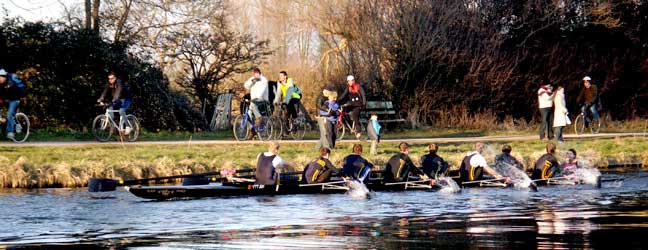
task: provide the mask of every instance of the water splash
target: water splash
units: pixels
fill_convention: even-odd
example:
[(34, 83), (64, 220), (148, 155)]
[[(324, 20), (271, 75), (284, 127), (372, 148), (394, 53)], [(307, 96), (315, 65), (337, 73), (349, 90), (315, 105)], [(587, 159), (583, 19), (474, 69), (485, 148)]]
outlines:
[(453, 193), (458, 192), (461, 190), (459, 186), (452, 178), (448, 177), (439, 177), (436, 183), (441, 187), (440, 192), (449, 193)]
[(579, 168), (575, 170), (575, 174), (578, 178), (580, 180), (584, 183), (588, 184), (597, 185), (598, 180), (601, 175), (600, 171), (596, 168), (586, 167), (582, 167), (584, 168)]
[(495, 168), (498, 173), (503, 176), (508, 177), (513, 184), (517, 188), (530, 188), (533, 182), (527, 174), (523, 171), (517, 168), (515, 165), (504, 162), (495, 162)]
[(351, 181), (347, 182), (349, 183), (348, 185), (350, 189), (348, 190), (347, 194), (353, 198), (360, 199), (364, 199), (369, 198), (370, 191), (369, 190), (364, 184), (356, 181)]

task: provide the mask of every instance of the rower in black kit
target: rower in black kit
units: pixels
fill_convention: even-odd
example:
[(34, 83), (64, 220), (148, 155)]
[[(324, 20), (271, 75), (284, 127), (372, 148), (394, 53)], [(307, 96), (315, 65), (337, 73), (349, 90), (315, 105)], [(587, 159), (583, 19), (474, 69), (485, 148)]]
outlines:
[(384, 174), (384, 182), (387, 183), (409, 181), (410, 174), (417, 175), (421, 180), (425, 180), (429, 179), (419, 168), (415, 166), (409, 156), (409, 152), (410, 146), (405, 142), (401, 142), (399, 145), (399, 153), (391, 157), (386, 166)]

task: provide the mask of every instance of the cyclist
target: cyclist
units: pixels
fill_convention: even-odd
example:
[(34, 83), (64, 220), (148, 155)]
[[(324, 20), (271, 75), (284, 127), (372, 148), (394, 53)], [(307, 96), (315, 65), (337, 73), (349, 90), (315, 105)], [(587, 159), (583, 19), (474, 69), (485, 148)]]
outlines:
[(293, 119), (297, 117), (297, 109), (301, 99), (302, 94), (300, 89), (297, 86), (293, 78), (288, 78), (286, 71), (281, 71), (279, 75), (279, 80), (277, 83), (278, 90), (274, 100), (274, 104), (280, 104), (286, 107), (289, 117)]
[(588, 75), (583, 78), (583, 84), (584, 88), (582, 88), (580, 93), (577, 99), (577, 103), (579, 103), (584, 114), (587, 114), (587, 110), (591, 111), (593, 121), (599, 121), (598, 106), (599, 97), (598, 90), (596, 85), (591, 84), (591, 79)]
[(20, 98), (24, 97), (26, 95), (25, 84), (19, 79), (17, 75), (13, 73), (9, 73), (3, 69), (0, 69), (0, 104), (6, 102), (8, 106), (7, 113), (7, 120), (6, 137), (9, 139), (14, 139), (15, 135), (14, 131), (15, 123), (15, 119), (13, 119), (16, 113), (17, 108), (20, 102)]
[[(132, 93), (128, 84), (117, 77), (116, 71), (111, 71), (108, 75), (108, 82), (105, 87), (101, 95), (96, 102), (101, 103), (106, 103), (110, 101), (108, 108), (112, 110), (118, 109), (120, 116), (119, 129), (124, 131), (127, 136), (133, 130), (126, 122), (126, 111), (132, 103)], [(110, 113), (111, 119), (115, 119), (112, 115), (114, 114)]]
[(339, 100), (347, 100), (344, 106), (348, 106), (350, 116), (354, 124), (353, 129), (357, 139), (361, 139), (361, 126), (359, 118), (360, 113), (364, 106), (366, 102), (365, 94), (364, 90), (360, 84), (356, 82), (353, 75), (347, 75), (347, 87), (344, 91), (340, 96)]
[(245, 88), (250, 91), (250, 97), (251, 101), (249, 111), (257, 127), (261, 126), (262, 116), (259, 107), (264, 105), (269, 102), (268, 91), (268, 81), (266, 77), (262, 75), (259, 68), (253, 68), (253, 76), (248, 79), (244, 84)]

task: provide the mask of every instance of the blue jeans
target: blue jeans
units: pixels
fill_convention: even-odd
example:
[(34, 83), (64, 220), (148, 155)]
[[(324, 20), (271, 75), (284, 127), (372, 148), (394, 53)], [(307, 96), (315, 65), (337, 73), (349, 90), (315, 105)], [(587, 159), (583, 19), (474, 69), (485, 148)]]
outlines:
[(8, 104), (7, 117), (6, 116), (7, 121), (7, 125), (6, 132), (9, 133), (16, 132), (14, 131), (15, 127), (15, 116), (17, 108), (19, 105), (20, 101), (18, 100), (7, 100)]
[(550, 139), (553, 137), (552, 132), (552, 126), (550, 125), (552, 121), (551, 116), (552, 112), (553, 114), (552, 108), (542, 108), (540, 109), (541, 117), (541, 124), (539, 134), (541, 140), (545, 137), (545, 132), (547, 133), (547, 137)]
[[(120, 119), (120, 128), (124, 128), (124, 124), (126, 123), (126, 111), (130, 105), (131, 105), (132, 101), (131, 99), (119, 99), (110, 106), (109, 105), (109, 109), (119, 109)], [(112, 113), (110, 113), (112, 119), (114, 119), (114, 117), (112, 117)]]
[(593, 104), (591, 105), (585, 105), (582, 107), (582, 111), (584, 112), (587, 111), (587, 110), (589, 106), (589, 112), (591, 113), (593, 120), (599, 121), (599, 115), (597, 109), (597, 104)]

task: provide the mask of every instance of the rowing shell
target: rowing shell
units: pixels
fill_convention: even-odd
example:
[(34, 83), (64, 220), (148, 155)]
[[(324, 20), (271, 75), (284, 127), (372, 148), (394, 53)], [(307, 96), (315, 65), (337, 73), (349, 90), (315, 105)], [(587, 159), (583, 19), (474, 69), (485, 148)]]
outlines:
[(314, 185), (292, 183), (277, 185), (238, 184), (232, 185), (225, 185), (218, 183), (214, 183), (206, 185), (184, 186), (134, 186), (126, 187), (127, 191), (140, 198), (156, 200), (164, 200), (186, 198), (221, 197), (248, 196), (273, 195), (302, 194), (327, 194), (344, 193), (349, 189), (344, 184), (347, 182), (342, 181), (338, 182), (332, 182)]

